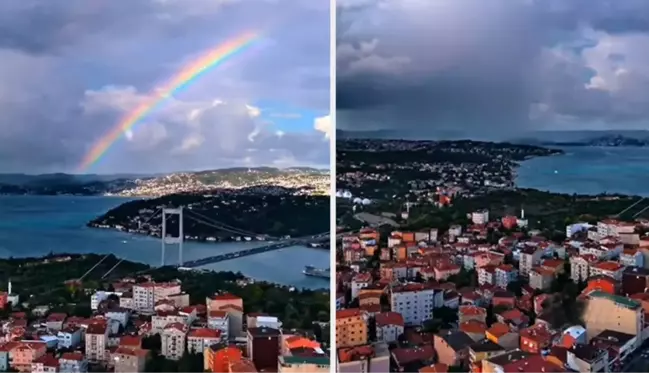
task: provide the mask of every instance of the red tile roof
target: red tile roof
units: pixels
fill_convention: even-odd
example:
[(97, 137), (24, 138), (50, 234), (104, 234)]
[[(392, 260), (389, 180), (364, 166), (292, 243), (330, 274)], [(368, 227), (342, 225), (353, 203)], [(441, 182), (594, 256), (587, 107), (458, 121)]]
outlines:
[(357, 317), (361, 315), (361, 310), (358, 308), (352, 308), (348, 309), (344, 309), (336, 311), (336, 319), (340, 319), (353, 317)]
[(79, 352), (65, 352), (67, 353), (63, 353), (60, 359), (64, 360), (83, 361), (85, 358), (83, 354)]
[(394, 312), (382, 312), (384, 313), (379, 313), (375, 315), (376, 325), (377, 327), (381, 327), (389, 325), (393, 325), (404, 326), (404, 321), (403, 317), (400, 313)]
[(221, 337), (221, 331), (219, 330), (210, 329), (206, 328), (199, 328), (197, 329), (193, 329), (189, 331), (188, 337), (191, 338), (217, 339)]

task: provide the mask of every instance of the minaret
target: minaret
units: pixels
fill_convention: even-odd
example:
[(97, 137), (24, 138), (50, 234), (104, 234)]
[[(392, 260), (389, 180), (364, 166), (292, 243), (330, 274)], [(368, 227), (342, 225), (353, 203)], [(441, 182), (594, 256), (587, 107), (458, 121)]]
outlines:
[(521, 219), (524, 220), (525, 218), (524, 209), (521, 209)]
[(12, 291), (12, 284), (10, 279), (9, 278), (8, 285), (8, 295), (12, 295), (13, 294)]

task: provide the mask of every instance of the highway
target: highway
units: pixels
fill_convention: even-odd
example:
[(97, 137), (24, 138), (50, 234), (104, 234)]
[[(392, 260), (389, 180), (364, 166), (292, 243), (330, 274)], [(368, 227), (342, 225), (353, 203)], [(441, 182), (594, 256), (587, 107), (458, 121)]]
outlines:
[(303, 245), (310, 243), (319, 242), (329, 239), (329, 233), (312, 236), (286, 240), (255, 248), (224, 254), (217, 255), (196, 260), (186, 262), (180, 267), (187, 268), (194, 268), (210, 264), (217, 263), (229, 260), (236, 259), (247, 256), (255, 255), (261, 253), (279, 250), (290, 246)]

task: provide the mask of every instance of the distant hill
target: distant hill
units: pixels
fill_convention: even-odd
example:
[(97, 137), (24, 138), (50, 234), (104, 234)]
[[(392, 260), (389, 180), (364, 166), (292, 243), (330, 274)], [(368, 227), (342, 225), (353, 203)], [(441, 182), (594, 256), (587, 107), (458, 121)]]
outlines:
[(223, 169), (181, 172), (157, 175), (127, 175), (123, 174), (107, 175), (77, 175), (61, 173), (55, 174), (30, 175), (24, 174), (0, 174), (0, 194), (21, 194), (54, 195), (62, 194), (85, 195), (118, 194), (141, 195), (145, 194), (144, 189), (151, 191), (158, 190), (154, 194), (158, 195), (181, 192), (188, 192), (216, 188), (236, 188), (254, 185), (277, 184), (281, 185), (283, 180), (288, 180), (289, 184), (312, 186), (328, 178), (328, 171), (305, 167), (284, 169), (268, 167), (244, 168), (239, 167)]

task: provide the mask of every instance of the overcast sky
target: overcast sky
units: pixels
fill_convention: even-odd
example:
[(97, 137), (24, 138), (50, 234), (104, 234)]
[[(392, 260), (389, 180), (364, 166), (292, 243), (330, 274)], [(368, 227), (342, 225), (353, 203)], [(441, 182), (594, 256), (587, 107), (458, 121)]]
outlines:
[(399, 128), (424, 135), (440, 130), (459, 129), (467, 134), (508, 136), (517, 132), (540, 129), (649, 129), (649, 0), (338, 0), (337, 81), (337, 128), (359, 130)]
[(0, 6), (0, 172), (76, 172), (86, 152), (130, 110), (147, 97), (184, 65), (202, 53), (249, 30), (258, 31), (262, 38), (249, 49), (232, 58), (165, 103), (111, 147), (102, 159), (86, 172), (90, 173), (153, 172), (255, 165), (291, 166), (296, 165), (328, 166), (329, 144), (325, 134), (329, 129), (329, 0), (46, 0), (2, 0)]

